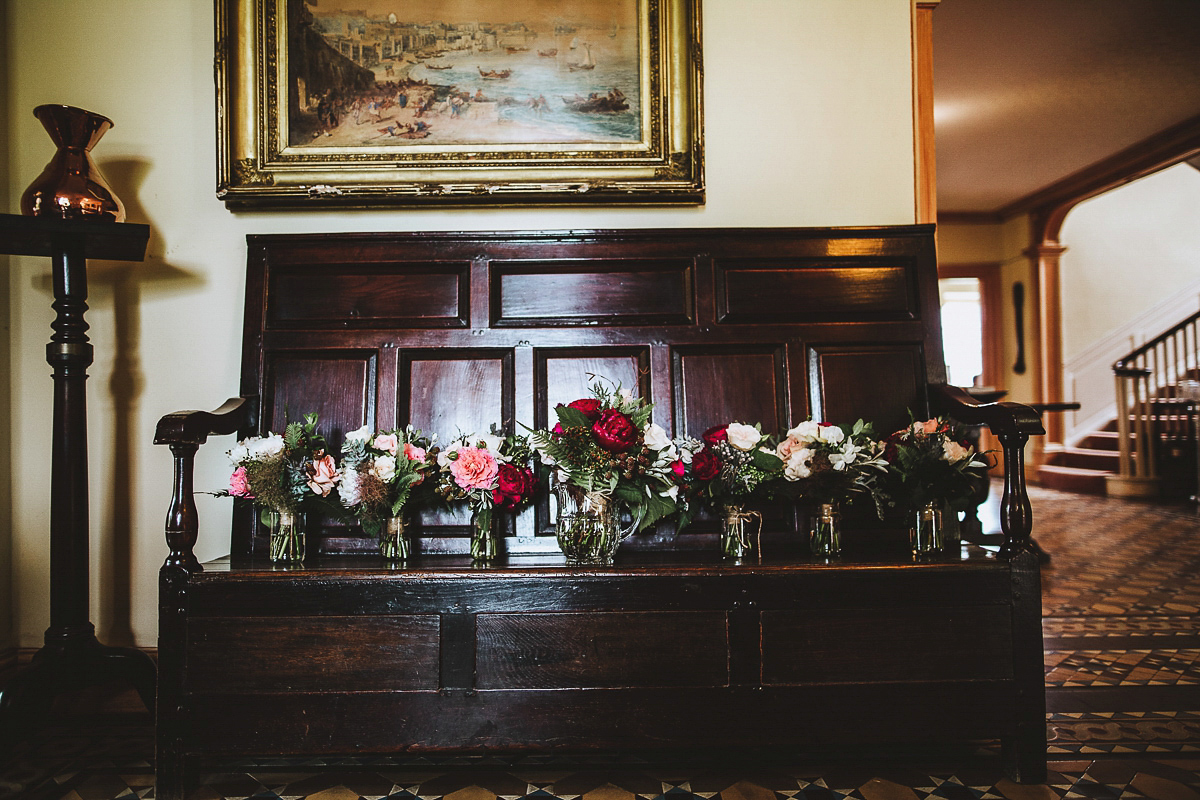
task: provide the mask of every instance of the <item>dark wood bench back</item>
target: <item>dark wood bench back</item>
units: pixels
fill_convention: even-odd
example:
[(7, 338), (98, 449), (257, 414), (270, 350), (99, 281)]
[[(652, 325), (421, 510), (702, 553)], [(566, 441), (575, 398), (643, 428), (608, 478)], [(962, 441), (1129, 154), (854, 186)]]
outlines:
[[(832, 422), (874, 421), (882, 435), (929, 411), (927, 383), (944, 383), (933, 226), (841, 229), (690, 229), (562, 232), (272, 235), (250, 236), (241, 394), (260, 399), (257, 429), (240, 435), (282, 429), (287, 418), (315, 411), (335, 453), (345, 433), (368, 423), (378, 430), (411, 424), (448, 438), (460, 431), (485, 431), (490, 424), (543, 426), (553, 421), (553, 405), (587, 395), (589, 373), (633, 387), (655, 404), (654, 419), (672, 433), (698, 435), (710, 425), (734, 420), (763, 423), (765, 431), (780, 432), (810, 416)], [(555, 549), (546, 500), (508, 523), (510, 554)], [(445, 514), (425, 517), (420, 546), (427, 551), (466, 551), (467, 518)], [(322, 552), (368, 551), (375, 547), (355, 529), (330, 525), (317, 548)], [(255, 545), (253, 514), (243, 513), (235, 521), (233, 552), (248, 553)], [(697, 532), (676, 537), (669, 529), (639, 538), (646, 546), (686, 547)]]

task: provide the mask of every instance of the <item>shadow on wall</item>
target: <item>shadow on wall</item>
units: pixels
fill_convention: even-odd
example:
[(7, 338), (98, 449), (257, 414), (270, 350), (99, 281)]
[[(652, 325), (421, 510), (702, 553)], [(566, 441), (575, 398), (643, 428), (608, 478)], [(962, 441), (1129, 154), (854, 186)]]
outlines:
[[(165, 262), (166, 244), (152, 224), (145, 262), (88, 261), (89, 314), (93, 324), (112, 305), (112, 369), (107, 383), (112, 402), (112, 420), (89, 415), (90, 431), (111, 430), (110, 449), (104, 455), (107, 466), (102, 473), (89, 476), (92, 488), (101, 487), (108, 500), (108, 517), (97, 529), (108, 531), (106, 546), (102, 547), (99, 577), (101, 586), (98, 624), (104, 643), (117, 646), (133, 646), (131, 587), (135, 513), (134, 490), (138, 480), (134, 470), (136, 440), (148, 434), (136, 428), (138, 404), (146, 382), (141, 363), (141, 306), (143, 294), (197, 289), (205, 280), (197, 273)], [(138, 199), (138, 190), (154, 165), (142, 159), (97, 160), (98, 167), (125, 206), (128, 222), (145, 223), (151, 218)], [(35, 278), (35, 288), (52, 298), (52, 279), (49, 271)]]

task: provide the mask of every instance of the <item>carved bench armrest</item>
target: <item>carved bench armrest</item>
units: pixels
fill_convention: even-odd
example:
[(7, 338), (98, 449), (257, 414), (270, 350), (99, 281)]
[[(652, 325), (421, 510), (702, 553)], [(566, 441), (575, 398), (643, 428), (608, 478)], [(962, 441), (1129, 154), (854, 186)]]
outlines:
[(981, 403), (961, 388), (940, 384), (929, 384), (932, 411), (968, 424), (987, 425), (1000, 441), (1005, 459), (1004, 489), (1000, 512), (1001, 527), (1005, 537), (1000, 553), (1003, 557), (1011, 557), (1021, 552), (1034, 552), (1036, 547), (1031, 541), (1032, 511), (1028, 496), (1024, 472), (1024, 447), (1030, 435), (1043, 435), (1045, 431), (1037, 412), (1028, 406), (1014, 402)]
[(166, 518), (165, 535), (170, 552), (163, 566), (164, 574), (176, 567), (188, 572), (198, 572), (202, 569), (193, 552), (198, 533), (198, 518), (193, 489), (194, 457), (199, 447), (211, 435), (224, 435), (253, 427), (255, 404), (252, 398), (238, 397), (229, 400), (213, 412), (193, 411), (176, 412), (162, 417), (157, 425), (154, 443), (169, 445), (174, 458), (174, 486), (171, 504)]

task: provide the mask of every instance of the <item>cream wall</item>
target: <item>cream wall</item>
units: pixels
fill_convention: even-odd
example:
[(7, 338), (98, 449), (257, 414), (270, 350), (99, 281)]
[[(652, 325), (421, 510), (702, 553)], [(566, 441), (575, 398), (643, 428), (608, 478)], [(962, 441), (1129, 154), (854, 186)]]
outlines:
[(1070, 442), (1111, 419), (1116, 412), (1111, 364), (1143, 342), (1157, 335), (1200, 308), (1200, 171), (1182, 163), (1079, 204), (1066, 217), (1059, 240), (1067, 249), (1060, 260), (1065, 398), (1081, 402), (1081, 410), (1067, 415), (1066, 440)]
[[(36, 176), (53, 151), (30, 109), (43, 102), (68, 103), (104, 113), (117, 122), (93, 153), (135, 220), (153, 227), (148, 259), (142, 266), (92, 263), (89, 319), (97, 356), (89, 380), (92, 541), (92, 615), (103, 641), (153, 646), (156, 638), (157, 569), (166, 552), (161, 531), (170, 489), (170, 454), (150, 444), (154, 425), (161, 414), (183, 408), (212, 408), (237, 391), (246, 233), (298, 231), (528, 229), (699, 226), (814, 226), (912, 223), (914, 219), (910, 0), (707, 0), (703, 3), (708, 204), (700, 208), (605, 209), (387, 210), (363, 212), (229, 213), (214, 195), (214, 164), (212, 3), (153, 0), (21, 0), (6, 7), (10, 44), (8, 75), (9, 189), (16, 194)], [(13, 257), (11, 267), (13, 461), (21, 464), (13, 478), (13, 597), (20, 646), (37, 646), (48, 621), (48, 509), (50, 378), (43, 351), (52, 318), (45, 260)], [(202, 497), (199, 557), (210, 559), (226, 551), (229, 502)], [(197, 487), (220, 488), (228, 477), (222, 451), (231, 443), (219, 440), (198, 457)], [(48, 24), (70, 11), (71, 24)]]

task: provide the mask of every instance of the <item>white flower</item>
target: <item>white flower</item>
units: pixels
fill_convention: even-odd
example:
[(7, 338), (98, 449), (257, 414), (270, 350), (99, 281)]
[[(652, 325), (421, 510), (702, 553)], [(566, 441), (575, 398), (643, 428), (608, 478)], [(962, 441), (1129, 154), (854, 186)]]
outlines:
[(489, 450), (494, 455), (499, 456), (501, 447), (504, 441), (504, 438), (490, 434), (480, 434), (470, 438), (473, 444), (478, 447)]
[(798, 440), (802, 443), (809, 443), (819, 440), (820, 425), (816, 421), (808, 420), (787, 431), (787, 436)]
[(663, 495), (668, 497), (675, 501), (678, 499), (679, 485), (672, 485), (669, 489), (662, 493)]
[(457, 452), (459, 448), (463, 446), (461, 442), (454, 442), (438, 453), (437, 460), (440, 468), (447, 468), (452, 461), (451, 456)]
[(755, 427), (741, 423), (733, 422), (728, 425), (726, 430), (728, 443), (736, 449), (743, 451), (751, 451), (763, 437)]
[(818, 431), (818, 439), (823, 442), (836, 445), (845, 439), (845, 433), (839, 426), (821, 426)]
[(366, 442), (370, 440), (371, 436), (371, 431), (370, 426), (365, 424), (361, 428), (346, 434), (345, 439), (346, 442)]
[(389, 455), (380, 455), (375, 458), (372, 464), (371, 471), (378, 478), (385, 483), (389, 482), (395, 477), (396, 463), (396, 457)]
[(948, 438), (943, 440), (943, 458), (948, 462), (955, 463), (971, 456), (971, 450)]
[(259, 437), (253, 437), (250, 439), (242, 440), (234, 447), (228, 451), (228, 456), (231, 462), (235, 466), (241, 466), (249, 457), (249, 443), (253, 440)]
[(347, 469), (342, 473), (338, 488), (339, 496), (343, 505), (348, 508), (358, 504), (361, 500), (360, 491), (360, 484), (358, 472), (352, 469)]
[(634, 401), (634, 396), (633, 391), (629, 389), (621, 388), (618, 392), (619, 397), (623, 403), (628, 403)]
[(246, 440), (249, 458), (267, 459), (281, 455), (285, 449), (285, 443), (281, 435), (272, 433), (265, 437), (256, 437)]
[(862, 448), (857, 446), (851, 441), (846, 441), (840, 453), (836, 453), (830, 454), (829, 459), (833, 469), (836, 471), (843, 471), (847, 466), (855, 461)]
[(654, 423), (647, 423), (644, 427), (644, 440), (646, 445), (655, 451), (659, 451), (672, 446), (672, 443), (665, 430), (660, 426)]
[(811, 461), (815, 452), (806, 448), (802, 448), (791, 453), (784, 465), (784, 478), (793, 482), (811, 476)]
[(557, 462), (550, 456), (544, 451), (539, 450), (540, 460), (542, 464), (549, 466), (556, 466)]

